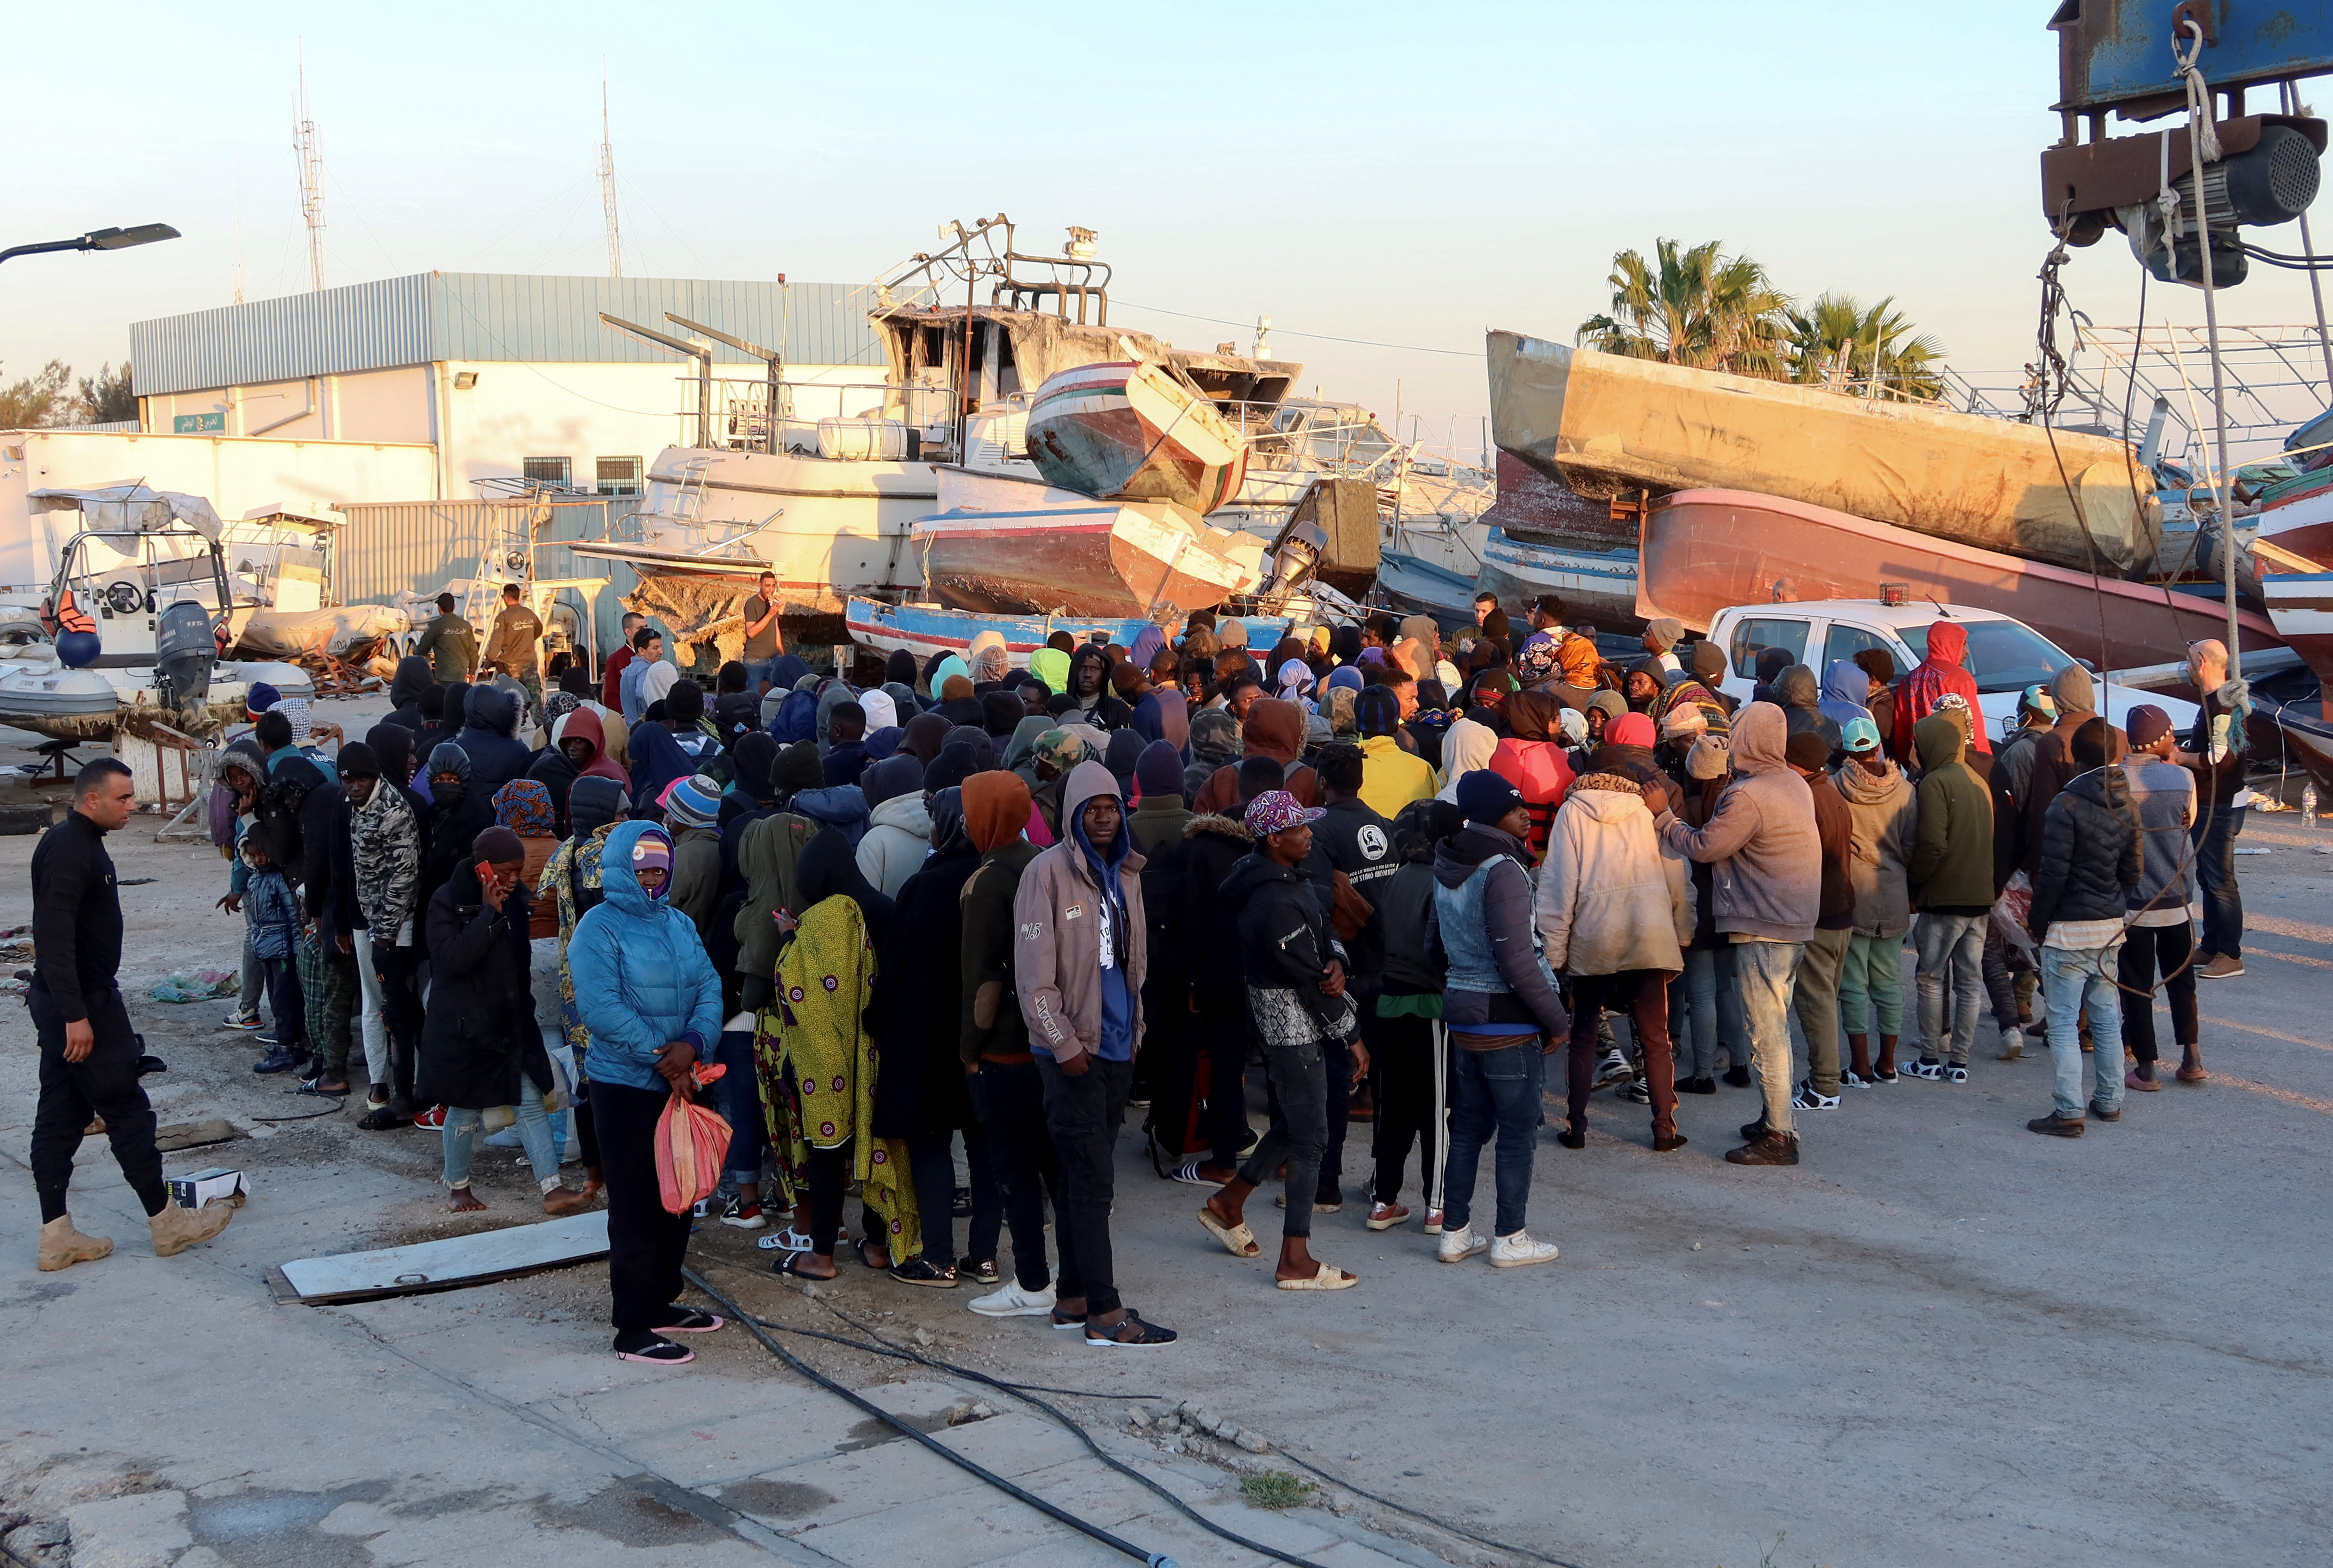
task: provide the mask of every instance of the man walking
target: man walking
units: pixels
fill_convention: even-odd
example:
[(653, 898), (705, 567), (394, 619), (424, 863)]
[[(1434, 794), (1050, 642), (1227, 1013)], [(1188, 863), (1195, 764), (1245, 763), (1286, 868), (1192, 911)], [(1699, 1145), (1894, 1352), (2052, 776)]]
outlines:
[(520, 583), (504, 584), (502, 606), (492, 626), (485, 660), (519, 681), (528, 693), (533, 712), (541, 714), (543, 703), (539, 646), (544, 629), (540, 617), (525, 602)]
[(622, 708), (620, 681), (624, 671), (636, 656), (632, 641), (647, 618), (638, 612), (628, 612), (621, 617), (619, 646), (606, 659), (603, 665), (600, 695), (600, 705), (611, 712), (619, 714)]
[(435, 680), (441, 684), (468, 683), (478, 661), (475, 632), (465, 619), (455, 614), (456, 598), (451, 592), (442, 592), (435, 599), (439, 613), (426, 625), (413, 649), (414, 655), (429, 658)]
[(110, 1255), (113, 1242), (77, 1231), (66, 1208), (74, 1157), (91, 1119), (101, 1117), (118, 1164), (146, 1210), (157, 1256), (168, 1257), (219, 1234), (233, 1218), (233, 1207), (216, 1200), (197, 1212), (170, 1203), (155, 1141), (156, 1117), (139, 1082), (139, 1047), (116, 981), (122, 944), (122, 924), (114, 866), (102, 843), (106, 833), (125, 827), (137, 805), (130, 770), (110, 757), (88, 763), (76, 777), (74, 805), (62, 822), (46, 831), (31, 859), (36, 970), (25, 998), (39, 1038), (39, 1095), (29, 1155), (43, 1218), (37, 1267), (51, 1272)]
[(743, 611), (745, 637), (741, 659), (746, 667), (747, 690), (757, 701), (769, 688), (775, 662), (784, 653), (778, 623), (782, 607), (776, 576), (767, 569), (759, 575), (756, 592), (746, 599)]
[(1057, 1207), (1057, 1245), (1065, 1255), (1062, 1272), (1081, 1281), (1085, 1297), (1060, 1296), (1054, 1320), (1084, 1321), (1087, 1344), (1109, 1348), (1150, 1347), (1174, 1343), (1175, 1332), (1147, 1324), (1120, 1301), (1115, 1282), (1109, 1220), (1114, 1190), (1114, 1147), (1131, 1087), (1133, 1048), (1141, 1033), (1141, 989), (1147, 968), (1147, 925), (1139, 875), (1144, 858), (1133, 851), (1118, 784), (1106, 765), (1081, 761), (1066, 779), (1061, 804), (1061, 840), (1029, 863), (1014, 895), (1015, 984), (1043, 1084), (1046, 1122), (1062, 1172), (1061, 1201)]
[(2245, 810), (2235, 802), (2243, 790), (2244, 747), (2243, 711), (2249, 707), (2246, 683), (2229, 680), (2226, 645), (2208, 638), (2190, 645), (2187, 667), (2190, 682), (2203, 696), (2203, 708), (2186, 747), (2174, 753), (2172, 760), (2197, 773), (2201, 796), (2196, 824), (2192, 831), (2203, 910), (2198, 977), (2212, 980), (2239, 977), (2245, 972), (2242, 953), (2243, 912), (2233, 858), (2235, 839), (2242, 827)]
[(1657, 773), (1642, 785), (1666, 846), (1690, 860), (1712, 865), (1715, 929), (1732, 943), (1738, 988), (1766, 1110), (1743, 1130), (1744, 1146), (1726, 1152), (1728, 1162), (1752, 1165), (1796, 1165), (1800, 1152), (1792, 1117), (1791, 1051), (1787, 1014), (1796, 967), (1821, 914), (1821, 848), (1810, 792), (1785, 762), (1787, 716), (1772, 703), (1751, 703), (1733, 719), (1730, 751), (1735, 771), (1704, 827), (1694, 829), (1677, 817), (1670, 788)]

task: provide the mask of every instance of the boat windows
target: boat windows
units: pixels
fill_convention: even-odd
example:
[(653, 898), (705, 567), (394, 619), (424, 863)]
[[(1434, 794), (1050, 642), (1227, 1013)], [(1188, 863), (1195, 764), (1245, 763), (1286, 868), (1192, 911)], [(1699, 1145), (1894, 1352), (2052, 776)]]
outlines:
[[(1955, 621), (1967, 633), (1967, 649), (1961, 663), (1973, 677), (1981, 693), (2021, 692), (2027, 686), (2047, 684), (2076, 661), (2021, 622), (2011, 620)], [(1902, 634), (1915, 657), (1925, 659), (1929, 627), (1904, 627)]]
[(1746, 618), (1737, 624), (1728, 653), (1732, 669), (1747, 674), (1756, 669), (1760, 655), (1771, 647), (1788, 651), (1792, 664), (1803, 664), (1810, 627), (1809, 622), (1802, 618), (1774, 617), (1771, 618)]

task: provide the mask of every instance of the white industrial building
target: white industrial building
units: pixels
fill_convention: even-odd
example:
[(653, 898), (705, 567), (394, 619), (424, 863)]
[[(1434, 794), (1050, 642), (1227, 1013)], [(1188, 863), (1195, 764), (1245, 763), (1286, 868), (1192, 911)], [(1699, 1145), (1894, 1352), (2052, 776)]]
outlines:
[[(349, 494), (350, 502), (467, 499), (503, 482), (529, 479), (592, 495), (638, 494), (655, 454), (668, 445), (743, 445), (764, 417), (770, 366), (721, 337), (782, 356), (790, 398), (780, 417), (800, 423), (880, 405), (883, 352), (866, 321), (867, 291), (835, 284), (428, 272), (132, 323), (131, 360), (142, 433), (292, 442), (420, 445), (436, 452), (435, 492)], [(605, 314), (699, 347), (703, 361), (604, 323)], [(214, 497), (223, 515), (236, 515), (234, 499)]]

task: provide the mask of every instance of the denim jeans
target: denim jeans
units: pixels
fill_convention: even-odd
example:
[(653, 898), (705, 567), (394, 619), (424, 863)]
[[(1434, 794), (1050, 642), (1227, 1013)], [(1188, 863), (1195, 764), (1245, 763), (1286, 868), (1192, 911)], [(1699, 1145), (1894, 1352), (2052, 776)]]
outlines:
[(1851, 1035), (1876, 1033), (1891, 1037), (1902, 1034), (1903, 995), (1900, 970), (1902, 935), (1869, 936), (1857, 932), (1850, 941), (1839, 986), (1839, 1002), (1846, 1031)]
[[(1981, 964), (1989, 915), (1948, 915), (1928, 913), (1918, 916), (1915, 929), (1918, 958), (1916, 982), (1923, 1058), (1965, 1066), (1969, 1060), (1978, 1019), (1987, 1003)], [(1944, 1012), (1948, 979), (1954, 993), (1951, 1026), (1947, 1035)]]
[(2241, 833), (2247, 811), (2226, 806), (2212, 807), (2198, 805), (2198, 823), (2191, 833), (2196, 846), (2196, 868), (2203, 907), (2203, 931), (2199, 963), (2219, 955), (2241, 961), (2243, 918), (2241, 893), (2233, 860), (2234, 840)]
[(1842, 974), (1853, 932), (1845, 929), (1818, 930), (1804, 946), (1793, 985), (1793, 1008), (1807, 1045), (1807, 1077), (1818, 1093), (1833, 1097), (1839, 1094), (1841, 1063), (1839, 1048), (1839, 1001)]
[(745, 691), (757, 697), (763, 694), (765, 688), (772, 679), (774, 667), (782, 655), (768, 659), (745, 662), (746, 682)]
[(1676, 1050), (1675, 1075), (1681, 1078), (1715, 1077), (1721, 1048), (1732, 1063), (1747, 1066), (1746, 1028), (1734, 977), (1733, 944), (1712, 947), (1688, 949), (1684, 952), (1685, 970), (1672, 985), (1669, 1010)]
[[(526, 1155), (541, 1189), (547, 1192), (560, 1182), (558, 1152), (542, 1094), (531, 1077), (521, 1073), (521, 1099), (516, 1110), (516, 1123)], [(444, 1162), (443, 1183), (450, 1189), (465, 1188), (470, 1183), (472, 1161), (482, 1123), (482, 1112), (475, 1109), (449, 1108), (441, 1135)]]
[(2040, 951), (2054, 1078), (2054, 1110), (2064, 1120), (2082, 1119), (2086, 1114), (2079, 1018), (2086, 1004), (2097, 1048), (2095, 1052), (2096, 1100), (2103, 1111), (2117, 1111), (2126, 1092), (2119, 1052), (2121, 997), (2115, 981), (2123, 942), (2119, 940), (2104, 948), (2070, 950), (2044, 945)]
[(1496, 1236), (1510, 1236), (1524, 1229), (1526, 1204), (1532, 1174), (1545, 1074), (1545, 1059), (1538, 1040), (1490, 1052), (1462, 1049), (1454, 1036), (1449, 1055), (1451, 1122), (1445, 1191), (1445, 1234), (1468, 1227), (1481, 1152), (1495, 1134)]
[(1733, 944), (1737, 984), (1765, 1107), (1764, 1117), (1771, 1132), (1792, 1132), (1792, 1050), (1788, 1016), (1795, 973), (1804, 943), (1746, 940)]
[(1259, 1187), (1285, 1163), (1283, 1237), (1310, 1238), (1314, 1200), (1321, 1189), (1322, 1163), (1330, 1135), (1328, 1105), (1332, 1059), (1320, 1040), (1311, 1040), (1291, 1047), (1262, 1041), (1261, 1049), (1274, 1102), (1273, 1119), (1238, 1173), (1240, 1180)]
[(359, 928), (352, 934), (361, 1006), (361, 1035), (369, 1085), (387, 1086), (391, 1081), (391, 1056), (385, 1009), (385, 993), (376, 970), (371, 931)]
[(246, 921), (242, 944), (239, 988), (236, 1010), (241, 1015), (253, 1018), (259, 1016), (260, 1005), (264, 991), (264, 973), (255, 950), (248, 920), (248, 904), (246, 904)]
[(725, 1029), (717, 1043), (715, 1060), (726, 1070), (719, 1084), (718, 1104), (721, 1114), (730, 1126), (732, 1135), (724, 1170), (731, 1183), (758, 1182), (769, 1145), (751, 1031)]

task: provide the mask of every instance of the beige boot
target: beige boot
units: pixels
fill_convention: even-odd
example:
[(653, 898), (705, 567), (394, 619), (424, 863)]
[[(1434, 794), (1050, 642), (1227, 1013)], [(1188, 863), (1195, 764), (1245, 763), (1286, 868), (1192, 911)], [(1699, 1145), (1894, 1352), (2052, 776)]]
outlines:
[(2022, 1058), (2025, 1034), (2019, 1028), (2010, 1028), (2001, 1030), (2002, 1042), (1997, 1059), (2002, 1061), (2014, 1061)]
[(79, 1262), (100, 1260), (111, 1253), (114, 1244), (110, 1238), (92, 1237), (79, 1232), (68, 1214), (42, 1225), (38, 1254), (38, 1268), (42, 1271), (59, 1271)]
[(168, 1257), (216, 1237), (226, 1228), (235, 1212), (232, 1204), (215, 1199), (199, 1210), (190, 1210), (172, 1201), (159, 1212), (149, 1218), (156, 1256)]

